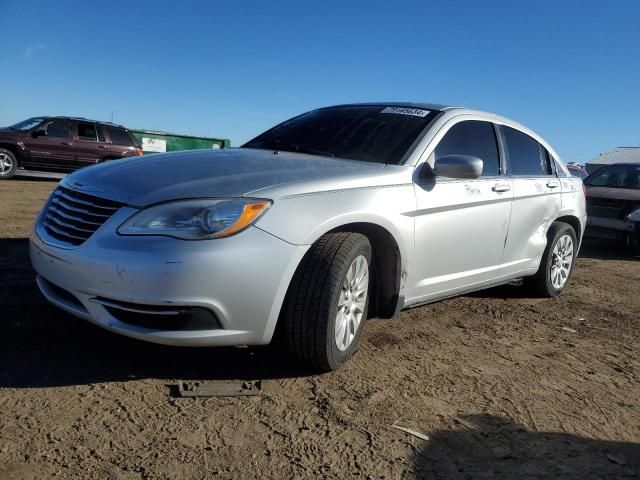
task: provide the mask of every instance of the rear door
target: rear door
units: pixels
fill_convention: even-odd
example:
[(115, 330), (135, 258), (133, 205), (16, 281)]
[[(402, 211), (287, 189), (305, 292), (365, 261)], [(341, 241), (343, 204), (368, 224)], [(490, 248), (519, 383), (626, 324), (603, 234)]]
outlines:
[(109, 149), (109, 145), (106, 141), (103, 130), (98, 124), (92, 122), (76, 121), (76, 133), (77, 137), (76, 146), (76, 162), (79, 167), (97, 163), (106, 155)]
[(428, 178), (418, 181), (415, 186), (417, 206), (415, 217), (415, 255), (411, 271), (410, 284), (412, 289), (410, 301), (417, 302), (443, 297), (493, 281), (499, 274), (501, 260), (509, 223), (512, 196), (510, 179), (504, 174), (494, 125), (488, 121), (465, 120), (451, 125), (436, 147), (429, 162), (432, 166), (439, 157), (452, 154), (474, 156), (483, 160), (483, 175), (476, 179), (453, 179), (441, 177)]
[(507, 160), (507, 166), (513, 186), (513, 205), (509, 231), (505, 245), (503, 273), (511, 276), (536, 270), (547, 243), (547, 231), (550, 225), (558, 215), (561, 207), (561, 184), (555, 173), (554, 165), (548, 152), (538, 141), (522, 131), (506, 126), (501, 126), (500, 130)]
[(44, 135), (34, 136), (28, 136), (24, 143), (29, 155), (31, 167), (69, 169), (73, 167), (75, 158), (74, 140), (72, 136), (70, 120), (65, 118), (53, 118), (44, 122), (37, 130), (44, 132)]

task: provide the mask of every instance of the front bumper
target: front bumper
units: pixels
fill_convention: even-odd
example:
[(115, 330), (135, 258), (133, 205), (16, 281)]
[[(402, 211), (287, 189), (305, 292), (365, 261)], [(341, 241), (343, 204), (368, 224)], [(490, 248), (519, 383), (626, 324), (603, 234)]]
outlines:
[[(104, 328), (130, 337), (162, 344), (190, 346), (266, 345), (271, 339), (288, 286), (298, 264), (308, 247), (289, 244), (255, 227), (228, 238), (202, 241), (185, 241), (166, 237), (122, 236), (115, 233), (117, 226), (134, 213), (134, 209), (123, 207), (85, 242), (76, 248), (66, 249), (46, 244), (34, 230), (31, 236), (30, 249), (31, 261), (39, 276), (38, 284), (42, 292), (50, 302), (71, 313)], [(205, 309), (212, 312), (218, 326), (207, 330), (154, 328), (125, 322), (107, 305), (112, 304), (134, 306), (133, 310), (155, 311), (188, 308)]]

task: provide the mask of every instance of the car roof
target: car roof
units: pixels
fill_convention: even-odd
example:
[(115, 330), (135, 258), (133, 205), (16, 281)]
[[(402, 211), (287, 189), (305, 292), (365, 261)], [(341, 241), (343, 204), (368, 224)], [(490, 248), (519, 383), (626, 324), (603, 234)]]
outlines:
[(45, 116), (37, 116), (33, 118), (53, 119), (54, 118), (66, 119), (76, 121), (81, 121), (100, 124), (120, 128), (127, 129), (124, 125), (117, 124), (110, 122), (94, 120), (83, 117), (58, 116), (51, 116), (43, 115)]
[(611, 167), (617, 167), (621, 166), (628, 167), (636, 167), (636, 168), (640, 167), (640, 163), (628, 162), (617, 162), (619, 163), (615, 163), (603, 165), (593, 172), (594, 173), (604, 168)]
[(343, 107), (348, 106), (389, 106), (411, 108), (418, 108), (436, 111), (441, 111), (453, 107), (446, 105), (431, 103), (407, 102), (363, 102), (359, 103), (351, 103), (328, 106), (323, 108)]
[[(535, 132), (524, 125), (518, 122), (491, 112), (484, 111), (461, 106), (457, 106), (442, 104), (419, 102), (361, 102), (357, 103), (351, 103), (334, 105), (318, 108), (317, 110), (340, 107), (355, 106), (374, 106), (385, 107), (389, 106), (411, 108), (418, 108), (438, 112), (445, 115), (449, 118), (460, 115), (473, 115), (481, 117), (485, 120), (515, 128), (530, 136), (543, 145), (552, 155), (557, 160), (561, 160), (558, 154), (548, 142)], [(563, 166), (565, 162), (561, 162)]]
[(484, 111), (462, 106), (457, 106), (441, 104), (417, 102), (366, 102), (364, 103), (354, 103), (330, 106), (323, 108), (328, 108), (350, 106), (376, 106), (385, 107), (389, 106), (411, 108), (417, 108), (440, 112), (445, 112), (452, 116), (464, 114), (479, 115), (487, 118), (487, 120), (505, 124), (517, 128), (539, 140), (543, 140), (537, 134), (524, 125), (518, 122), (491, 112)]

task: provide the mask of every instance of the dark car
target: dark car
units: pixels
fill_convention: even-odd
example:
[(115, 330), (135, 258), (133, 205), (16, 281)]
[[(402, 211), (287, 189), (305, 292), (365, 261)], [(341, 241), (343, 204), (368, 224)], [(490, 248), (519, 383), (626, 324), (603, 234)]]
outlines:
[(43, 117), (30, 118), (9, 127), (0, 129), (0, 179), (7, 179), (13, 176), (18, 168), (37, 170), (70, 171), (89, 165), (109, 160), (119, 159), (143, 154), (142, 150), (132, 135), (125, 127), (111, 123), (99, 122), (83, 118), (61, 117)]
[(640, 164), (615, 164), (600, 168), (584, 180), (586, 194), (588, 221), (585, 236), (622, 241), (627, 247), (638, 248), (640, 241)]

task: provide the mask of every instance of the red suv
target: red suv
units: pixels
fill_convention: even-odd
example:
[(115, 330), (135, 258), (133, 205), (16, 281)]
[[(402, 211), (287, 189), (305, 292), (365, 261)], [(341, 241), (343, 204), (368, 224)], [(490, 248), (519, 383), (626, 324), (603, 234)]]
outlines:
[(6, 128), (0, 129), (0, 179), (12, 178), (18, 168), (41, 170), (68, 171), (104, 161), (142, 155), (142, 150), (132, 135), (125, 127), (111, 123), (99, 122), (83, 118), (61, 117), (33, 117)]

